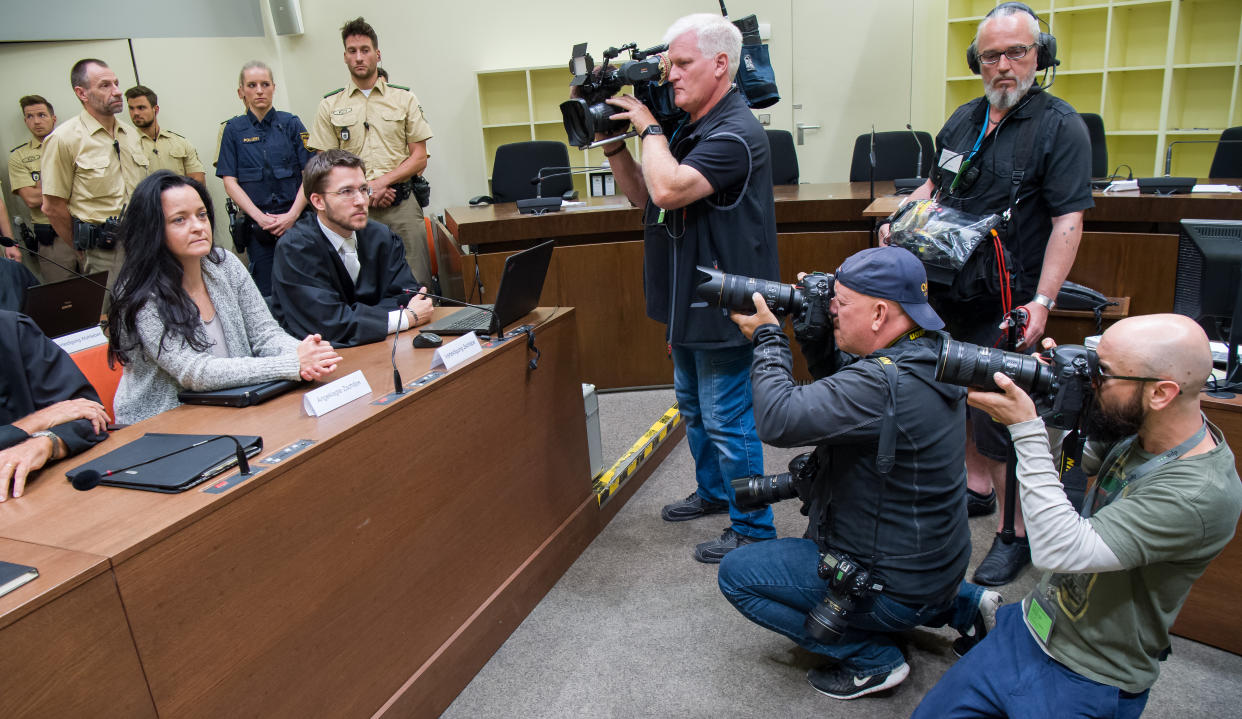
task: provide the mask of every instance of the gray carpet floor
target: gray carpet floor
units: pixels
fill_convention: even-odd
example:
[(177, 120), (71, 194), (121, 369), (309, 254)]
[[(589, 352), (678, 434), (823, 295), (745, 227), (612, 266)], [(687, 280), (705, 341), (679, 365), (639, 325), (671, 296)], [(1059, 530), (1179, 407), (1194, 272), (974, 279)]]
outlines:
[[(911, 672), (906, 682), (890, 691), (846, 702), (819, 695), (805, 680), (806, 671), (822, 662), (783, 637), (749, 622), (731, 607), (717, 589), (715, 566), (697, 563), (690, 555), (693, 545), (719, 534), (729, 522), (722, 514), (679, 524), (661, 521), (658, 513), (664, 504), (684, 498), (694, 488), (693, 464), (684, 439), (442, 715), (449, 718), (508, 717), (713, 717), (850, 717), (854, 719), (908, 716), (923, 695), (955, 660), (950, 644), (956, 633), (951, 629), (911, 631), (902, 637)], [(1174, 636), (1173, 653), (1151, 695), (1144, 717), (1242, 717), (1242, 657)], [(600, 415), (605, 465), (610, 464), (675, 401), (670, 390), (600, 394)], [(774, 505), (779, 536), (799, 536), (806, 527), (795, 500)], [(994, 537), (996, 517), (971, 519), (973, 545), (971, 572)], [(1007, 601), (1018, 601), (1035, 583), (1034, 571), (1028, 569), (1013, 583), (1001, 589)], [(767, 472), (778, 472), (800, 451), (764, 447)]]

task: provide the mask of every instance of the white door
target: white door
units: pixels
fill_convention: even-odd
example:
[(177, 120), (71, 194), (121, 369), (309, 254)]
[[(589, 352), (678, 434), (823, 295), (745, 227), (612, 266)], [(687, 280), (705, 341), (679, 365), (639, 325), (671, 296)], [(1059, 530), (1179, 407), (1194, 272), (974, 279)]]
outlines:
[[(918, 77), (918, 70), (912, 67), (913, 46), (922, 46), (921, 37), (912, 42), (911, 30), (916, 14), (913, 0), (870, 0), (861, 3), (838, 0), (794, 0), (792, 7), (793, 85), (790, 99), (801, 182), (847, 182), (855, 138), (875, 128), (877, 132), (905, 129), (906, 123), (923, 112), (912, 106), (922, 93), (912, 95), (912, 75)], [(920, 32), (944, 34), (943, 27), (927, 26), (920, 21)], [(918, 127), (934, 134), (939, 128)], [(927, 62), (937, 62), (933, 55)]]

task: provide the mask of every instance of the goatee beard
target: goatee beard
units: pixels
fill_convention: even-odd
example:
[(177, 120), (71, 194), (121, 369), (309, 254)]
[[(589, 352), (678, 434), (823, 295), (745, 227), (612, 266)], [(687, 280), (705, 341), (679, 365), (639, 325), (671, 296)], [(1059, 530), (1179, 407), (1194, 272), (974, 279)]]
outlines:
[(1026, 95), (1034, 83), (1034, 73), (1024, 79), (1018, 79), (1015, 87), (1008, 91), (995, 88), (989, 85), (985, 86), (985, 96), (992, 107), (1002, 110), (1007, 110), (1016, 106)]

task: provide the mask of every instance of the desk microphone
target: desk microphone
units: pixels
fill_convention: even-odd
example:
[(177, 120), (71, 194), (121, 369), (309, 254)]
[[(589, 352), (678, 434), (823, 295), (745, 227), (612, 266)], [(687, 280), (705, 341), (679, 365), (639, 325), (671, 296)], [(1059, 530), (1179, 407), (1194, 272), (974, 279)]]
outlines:
[[(26, 247), (23, 243), (18, 242), (12, 238), (0, 236), (0, 246), (6, 247), (19, 247), (20, 250), (24, 251), (61, 268), (74, 276), (85, 280), (103, 289), (110, 296), (112, 294), (104, 284), (101, 284), (90, 277), (76, 271), (59, 263), (54, 260)], [(14, 220), (21, 219), (15, 216)], [(56, 241), (62, 241), (58, 237)]]
[(500, 324), (500, 320), (493, 308), (482, 305), (474, 304), (453, 298), (439, 295), (428, 292), (403, 288), (403, 292), (414, 294), (420, 294), (426, 297), (436, 299), (458, 305), (472, 308), (488, 312), (492, 317), (492, 325), (496, 327), (496, 332), (489, 332), (493, 337), (499, 339), (503, 334), (503, 328)]
[(537, 197), (542, 197), (541, 193), (543, 181), (551, 178), (581, 174), (587, 174), (591, 172), (609, 172), (611, 171), (601, 166), (566, 166), (562, 167), (549, 167), (541, 168), (537, 173), (530, 181), (532, 184), (537, 186)]
[(910, 131), (915, 141), (918, 148), (915, 177), (922, 178), (922, 170), (923, 146), (916, 132), (912, 128), (912, 124), (908, 123), (906, 125), (907, 130)]
[(1164, 176), (1170, 176), (1172, 156), (1173, 156), (1173, 146), (1180, 144), (1216, 144), (1214, 145), (1227, 144), (1242, 143), (1242, 140), (1231, 140), (1217, 139), (1215, 140), (1178, 140), (1170, 142), (1167, 148), (1165, 161)]
[(236, 460), (241, 475), (245, 476), (251, 474), (249, 464), (243, 447), (236, 437), (229, 435), (218, 435), (204, 439), (182, 448), (121, 468), (109, 470), (102, 472), (92, 469), (86, 469), (76, 474), (71, 480), (73, 487), (81, 492), (96, 488), (103, 478), (155, 462), (177, 454), (185, 452), (219, 439), (230, 439), (236, 446)]

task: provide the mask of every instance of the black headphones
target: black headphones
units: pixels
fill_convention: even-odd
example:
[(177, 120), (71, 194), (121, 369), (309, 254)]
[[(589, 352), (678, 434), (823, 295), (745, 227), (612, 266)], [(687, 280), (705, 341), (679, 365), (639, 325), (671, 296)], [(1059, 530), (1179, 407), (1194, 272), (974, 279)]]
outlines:
[[(1038, 32), (1035, 41), (1038, 45), (1036, 71), (1042, 70), (1059, 65), (1060, 61), (1056, 57), (1057, 42), (1055, 37), (1050, 33)], [(996, 7), (985, 16), (985, 20), (991, 17), (1002, 9), (1011, 9), (1023, 11), (1032, 16), (1037, 22), (1042, 22), (1038, 15), (1026, 4), (1019, 2), (1004, 2)], [(977, 40), (973, 40), (968, 47), (966, 53), (966, 62), (973, 74), (978, 75), (982, 73), (976, 44)]]

